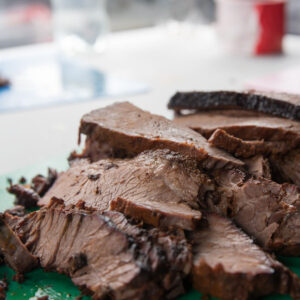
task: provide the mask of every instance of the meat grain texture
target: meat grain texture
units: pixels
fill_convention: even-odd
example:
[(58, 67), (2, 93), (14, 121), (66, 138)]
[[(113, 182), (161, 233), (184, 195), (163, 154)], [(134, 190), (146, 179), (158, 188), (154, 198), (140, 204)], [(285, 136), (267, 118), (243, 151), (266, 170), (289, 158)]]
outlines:
[(48, 207), (32, 213), (22, 218), (14, 228), (15, 232), (21, 237), (22, 241), (33, 255), (39, 258), (41, 266), (49, 271), (56, 271), (70, 276), (75, 285), (79, 286), (84, 292), (91, 294), (93, 299), (165, 299), (174, 299), (185, 292), (182, 279), (187, 276), (191, 267), (191, 254), (186, 241), (179, 236), (164, 233), (156, 229), (146, 231), (134, 225), (130, 224), (122, 214), (115, 212), (109, 212), (101, 213), (74, 207), (65, 208), (61, 201), (53, 200)]
[(216, 168), (221, 168), (227, 165), (242, 166), (242, 162), (223, 151), (211, 146), (206, 139), (192, 130), (184, 126), (177, 125), (165, 118), (142, 110), (127, 102), (113, 104), (101, 109), (95, 110), (87, 114), (82, 117), (79, 132), (86, 135), (86, 147), (83, 156), (88, 157), (93, 161), (103, 157), (102, 150), (105, 144), (110, 149), (112, 154), (124, 156), (134, 156), (146, 150), (161, 149), (168, 149), (196, 159), (201, 162), (207, 169)]
[(53, 186), (40, 201), (39, 205), (46, 205), (54, 197), (63, 199), (66, 205), (72, 204), (76, 205), (80, 200), (84, 201), (86, 206), (94, 208), (100, 211), (105, 211), (112, 208), (135, 218), (142, 219), (151, 225), (168, 227), (174, 226), (189, 230), (195, 229), (202, 219), (198, 201), (207, 191), (212, 189), (212, 184), (210, 179), (198, 170), (196, 161), (168, 150), (145, 151), (132, 159), (107, 159), (92, 163), (82, 160), (73, 164), (65, 173), (61, 174)]
[[(31, 186), (15, 185), (9, 189), (18, 196), (21, 205), (33, 201), (43, 207), (39, 211), (25, 215), (19, 208), (4, 213), (0, 229), (3, 238), (0, 245), (4, 258), (18, 273), (24, 266), (21, 257), (27, 257), (32, 267), (37, 266), (37, 260), (44, 269), (67, 274), (76, 285), (95, 299), (175, 299), (185, 292), (185, 284), (190, 280), (195, 288), (205, 295), (210, 295), (225, 300), (239, 300), (256, 299), (266, 295), (289, 294), (295, 299), (300, 299), (300, 279), (267, 252), (296, 256), (300, 256), (300, 197), (298, 169), (300, 140), (299, 109), (299, 96), (249, 93), (216, 92), (179, 94), (172, 99), (169, 106), (177, 111), (188, 109), (190, 113), (197, 109), (197, 114), (182, 115), (173, 122), (142, 110), (127, 102), (115, 104), (86, 114), (81, 120), (80, 133), (86, 135), (85, 149), (82, 154), (71, 154), (71, 167), (60, 175), (52, 170), (47, 178), (39, 175), (34, 178)], [(281, 175), (274, 182), (274, 170)]]

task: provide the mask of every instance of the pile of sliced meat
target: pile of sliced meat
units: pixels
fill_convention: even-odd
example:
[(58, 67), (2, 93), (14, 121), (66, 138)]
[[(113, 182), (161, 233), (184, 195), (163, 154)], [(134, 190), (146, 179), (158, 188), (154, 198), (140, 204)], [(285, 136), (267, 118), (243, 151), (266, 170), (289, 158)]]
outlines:
[[(0, 247), (4, 261), (18, 273), (25, 273), (38, 266), (47, 270), (66, 274), (86, 294), (91, 295), (93, 299), (176, 299), (193, 288), (206, 295), (225, 300), (247, 300), (275, 294), (289, 294), (295, 299), (300, 299), (300, 278), (277, 260), (274, 255), (300, 256), (300, 98), (291, 95), (224, 92), (176, 93), (169, 103), (169, 108), (177, 112), (173, 121), (142, 110), (127, 102), (114, 104), (82, 116), (79, 133), (85, 135), (85, 147), (82, 153), (73, 152), (69, 159), (70, 169), (58, 174), (50, 169), (48, 177), (36, 176), (29, 185), (11, 185), (8, 190), (16, 196), (17, 207), (2, 214), (0, 229)], [(41, 208), (27, 215), (22, 206), (31, 207), (36, 204)]]

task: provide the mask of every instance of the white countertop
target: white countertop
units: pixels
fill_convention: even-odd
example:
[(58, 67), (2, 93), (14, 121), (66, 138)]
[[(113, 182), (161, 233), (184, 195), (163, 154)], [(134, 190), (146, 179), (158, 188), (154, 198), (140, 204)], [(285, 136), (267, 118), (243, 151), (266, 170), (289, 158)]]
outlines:
[[(287, 36), (285, 42), (285, 55), (278, 56), (244, 57), (229, 56), (222, 52), (215, 38), (212, 28), (204, 27), (198, 27), (184, 30), (177, 34), (165, 28), (155, 28), (115, 33), (111, 35), (109, 45), (105, 53), (96, 57), (90, 58), (91, 63), (105, 71), (123, 78), (136, 80), (147, 83), (151, 87), (151, 92), (130, 97), (120, 97), (112, 99), (100, 99), (96, 101), (77, 103), (48, 108), (0, 114), (0, 174), (8, 172), (67, 153), (76, 147), (78, 127), (81, 114), (116, 101), (128, 100), (144, 109), (170, 117), (173, 115), (166, 108), (167, 101), (176, 90), (242, 89), (246, 81), (286, 69), (300, 64), (300, 37)], [(27, 51), (33, 51), (40, 47), (52, 47), (52, 45), (35, 46), (23, 47), (0, 51), (0, 57)]]

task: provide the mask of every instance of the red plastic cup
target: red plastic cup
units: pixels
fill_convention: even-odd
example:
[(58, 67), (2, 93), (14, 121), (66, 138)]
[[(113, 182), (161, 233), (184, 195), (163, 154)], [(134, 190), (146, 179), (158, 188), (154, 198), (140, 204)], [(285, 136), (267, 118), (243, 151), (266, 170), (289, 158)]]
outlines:
[(220, 40), (225, 49), (235, 53), (244, 53), (258, 55), (280, 53), (283, 51), (283, 39), (285, 31), (285, 10), (286, 0), (216, 0), (217, 4), (217, 29)]

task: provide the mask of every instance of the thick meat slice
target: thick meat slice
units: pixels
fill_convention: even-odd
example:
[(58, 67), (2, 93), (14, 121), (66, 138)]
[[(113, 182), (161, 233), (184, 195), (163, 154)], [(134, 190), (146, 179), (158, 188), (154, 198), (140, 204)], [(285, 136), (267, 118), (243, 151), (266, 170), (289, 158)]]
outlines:
[(246, 233), (255, 238), (258, 243), (265, 249), (269, 251), (274, 251), (281, 254), (299, 256), (300, 254), (300, 191), (297, 186), (288, 184), (279, 184), (267, 179), (263, 178), (256, 179), (250, 178), (244, 173), (235, 169), (226, 171), (215, 170), (213, 175), (218, 186), (217, 190), (218, 198), (215, 192), (206, 198), (206, 204), (210, 211), (232, 218)]
[(256, 178), (263, 177), (269, 179), (271, 179), (271, 174), (270, 165), (268, 159), (267, 159), (261, 155), (258, 155), (248, 159), (244, 159), (244, 161), (247, 167), (248, 172)]
[(229, 134), (225, 131), (221, 129), (217, 129), (211, 136), (209, 139), (211, 145), (227, 151), (237, 157), (246, 158), (252, 157), (259, 154), (269, 155), (271, 153), (280, 153), (284, 152), (286, 147), (284, 146), (283, 142), (269, 142), (261, 140), (262, 141), (247, 141), (233, 136)]
[(273, 153), (284, 153), (296, 147), (300, 146), (300, 122), (297, 122), (267, 115), (262, 113), (258, 113), (249, 111), (235, 110), (216, 110), (214, 111), (207, 111), (194, 114), (177, 117), (174, 121), (176, 124), (190, 127), (204, 136), (209, 139), (210, 137), (216, 129), (222, 129), (232, 136), (245, 140), (259, 141), (263, 140), (267, 142), (274, 142)]
[[(155, 229), (146, 231), (128, 223), (124, 216), (116, 212), (109, 212), (102, 214), (98, 212), (83, 210), (76, 208), (66, 208), (56, 201), (53, 201), (49, 208), (44, 208), (25, 217), (18, 224), (15, 230), (22, 237), (22, 241), (33, 254), (39, 258), (41, 266), (47, 270), (53, 270), (69, 275), (76, 286), (93, 295), (93, 299), (174, 299), (183, 292), (182, 279), (190, 271), (191, 263), (191, 256), (187, 244), (179, 237), (170, 235), (169, 237)], [(168, 248), (173, 248), (173, 252), (165, 253)]]
[(300, 96), (291, 94), (281, 93), (270, 93), (253, 91), (245, 92), (219, 91), (212, 91), (210, 92), (177, 92), (170, 100), (168, 107), (177, 111), (184, 109), (204, 110), (223, 109), (242, 109), (266, 113), (285, 118), (288, 118), (294, 120), (300, 120)]
[(271, 164), (273, 169), (276, 174), (275, 175), (276, 178), (280, 178), (281, 181), (291, 182), (299, 186), (300, 186), (300, 149), (295, 149), (287, 154), (280, 157), (281, 156), (275, 156), (275, 155), (270, 158)]
[(210, 295), (223, 300), (238, 300), (255, 299), (267, 295), (279, 293), (280, 294), (290, 294), (295, 299), (300, 299), (300, 282), (299, 278), (280, 263), (264, 252), (259, 247), (255, 245), (251, 239), (237, 228), (227, 219), (214, 215), (209, 215), (208, 220), (209, 226), (193, 233), (191, 237), (193, 241), (193, 265), (192, 274), (193, 284), (196, 289), (206, 295)]
[(128, 102), (117, 103), (107, 107), (93, 111), (83, 116), (81, 123), (79, 133), (87, 135), (86, 144), (86, 148), (82, 156), (88, 157), (94, 161), (103, 157), (103, 146), (113, 149), (114, 154), (120, 157), (129, 156), (133, 156), (146, 150), (157, 149), (169, 149), (194, 158), (202, 162), (207, 169), (216, 168), (221, 168), (227, 165), (240, 166), (244, 164), (239, 160), (234, 158), (225, 152), (210, 146), (207, 140), (190, 129), (180, 125), (176, 125), (171, 121), (161, 116), (151, 114), (136, 107)]
[[(110, 210), (111, 201), (121, 198), (126, 200), (130, 205), (132, 212), (140, 211), (140, 216), (147, 219), (151, 225), (175, 225), (181, 228), (191, 230), (198, 226), (201, 216), (198, 201), (209, 190), (213, 190), (213, 185), (210, 179), (198, 170), (196, 161), (167, 150), (146, 151), (132, 159), (108, 159), (95, 162), (90, 164), (86, 159), (73, 164), (65, 173), (61, 174), (52, 187), (40, 201), (39, 205), (47, 205), (53, 196), (64, 200), (66, 204), (76, 204), (83, 199), (87, 207), (92, 207), (100, 211)], [(127, 209), (123, 212), (128, 213)]]
[(10, 215), (5, 216), (4, 214), (0, 214), (0, 246), (1, 252), (4, 257), (5, 262), (18, 273), (23, 273), (31, 270), (38, 265), (38, 261), (36, 257), (31, 254), (23, 244), (19, 238), (14, 232), (11, 227), (10, 222)]

